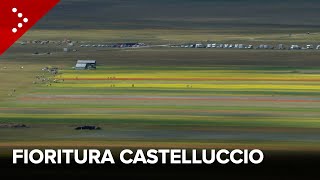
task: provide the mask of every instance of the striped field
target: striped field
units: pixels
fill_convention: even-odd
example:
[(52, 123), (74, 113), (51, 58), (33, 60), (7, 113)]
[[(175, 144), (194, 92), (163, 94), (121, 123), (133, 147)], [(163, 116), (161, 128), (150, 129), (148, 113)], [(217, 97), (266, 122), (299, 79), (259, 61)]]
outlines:
[[(195, 147), (215, 145), (230, 147), (235, 143), (239, 147), (250, 147), (254, 144), (258, 147), (264, 149), (280, 150), (284, 148), (283, 144), (287, 144), (290, 150), (307, 150), (316, 151), (320, 149), (320, 70), (314, 69), (262, 68), (247, 67), (239, 68), (218, 67), (172, 68), (162, 68), (158, 67), (144, 68), (107, 67), (101, 66), (96, 71), (90, 71), (63, 70), (59, 75), (49, 78), (57, 80), (57, 83), (37, 84), (25, 94), (17, 96), (14, 102), (7, 103), (0, 107), (0, 122), (5, 123), (25, 123), (32, 127), (20, 134), (21, 129), (0, 131), (1, 142), (19, 143), (23, 139), (35, 143), (39, 141), (54, 142), (72, 142), (77, 141), (81, 144), (89, 139), (91, 144), (95, 142), (108, 145), (113, 141), (122, 142), (129, 145), (133, 142), (146, 145), (154, 141), (160, 142), (172, 147), (178, 143)], [(103, 130), (95, 132), (77, 132), (72, 129), (81, 125), (99, 125)]]

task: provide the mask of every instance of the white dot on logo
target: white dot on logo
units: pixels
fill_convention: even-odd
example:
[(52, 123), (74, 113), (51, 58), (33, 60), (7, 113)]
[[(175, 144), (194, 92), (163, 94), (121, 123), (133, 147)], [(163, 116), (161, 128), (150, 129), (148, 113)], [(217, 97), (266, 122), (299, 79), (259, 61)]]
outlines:
[(22, 13), (18, 13), (18, 17), (20, 18), (24, 15)]
[(22, 28), (23, 24), (21, 23), (19, 23), (18, 26), (20, 28)]
[(28, 18), (24, 18), (23, 21), (23, 22), (27, 23), (28, 22)]
[(15, 29), (14, 27), (12, 30), (13, 33), (16, 33), (17, 31), (16, 27)]
[(12, 12), (15, 13), (17, 12), (17, 8), (12, 8)]

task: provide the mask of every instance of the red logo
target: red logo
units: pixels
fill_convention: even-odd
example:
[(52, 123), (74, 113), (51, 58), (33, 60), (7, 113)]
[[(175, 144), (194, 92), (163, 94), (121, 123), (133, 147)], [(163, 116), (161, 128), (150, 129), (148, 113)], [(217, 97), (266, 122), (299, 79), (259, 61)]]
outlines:
[(0, 0), (1, 4), (0, 5), (0, 55), (2, 54), (12, 45), (24, 34), (34, 25), (57, 4), (61, 0)]

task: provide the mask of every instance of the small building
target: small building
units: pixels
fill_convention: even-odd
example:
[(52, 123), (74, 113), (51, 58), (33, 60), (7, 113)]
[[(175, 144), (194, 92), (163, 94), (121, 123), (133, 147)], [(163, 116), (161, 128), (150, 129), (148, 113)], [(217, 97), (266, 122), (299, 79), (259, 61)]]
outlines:
[(96, 69), (96, 60), (78, 60), (76, 65), (75, 68), (77, 70), (83, 70), (92, 69)]
[(65, 52), (69, 52), (69, 49), (67, 48), (63, 48), (64, 53)]

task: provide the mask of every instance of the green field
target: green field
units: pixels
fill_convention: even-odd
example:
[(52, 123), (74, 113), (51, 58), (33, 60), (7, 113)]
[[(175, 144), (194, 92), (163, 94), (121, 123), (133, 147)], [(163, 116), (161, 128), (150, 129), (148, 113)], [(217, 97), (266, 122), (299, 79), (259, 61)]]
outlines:
[[(37, 56), (31, 54), (35, 47), (29, 46), (21, 47), (17, 45), (11, 49), (15, 54), (6, 54), (1, 62), (0, 76), (5, 77), (1, 83), (0, 124), (25, 124), (30, 128), (0, 128), (0, 145), (4, 151), (7, 147), (25, 146), (29, 147), (48, 146), (83, 147), (87, 146), (134, 147), (186, 147), (259, 148), (267, 150), (304, 151), (318, 151), (320, 147), (320, 112), (320, 67), (307, 65), (316, 61), (319, 53), (315, 51), (306, 52), (268, 51), (210, 50), (177, 49), (160, 48), (123, 50), (119, 49), (99, 51), (87, 49), (74, 53), (62, 53), (51, 47), (39, 47), (38, 50), (44, 52), (48, 50), (55, 52), (51, 55)], [(99, 64), (97, 70), (87, 71), (79, 71), (71, 69), (77, 59), (92, 56)], [(93, 125), (101, 127), (102, 131), (75, 131), (74, 128), (83, 125)], [(44, 66), (58, 66), (62, 70), (55, 76), (41, 70)], [(45, 83), (33, 83), (39, 74), (52, 80)], [(17, 90), (12, 94), (12, 89)]]

